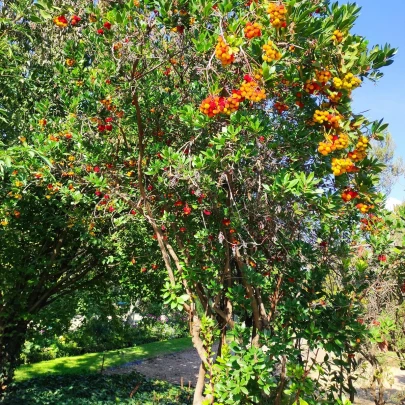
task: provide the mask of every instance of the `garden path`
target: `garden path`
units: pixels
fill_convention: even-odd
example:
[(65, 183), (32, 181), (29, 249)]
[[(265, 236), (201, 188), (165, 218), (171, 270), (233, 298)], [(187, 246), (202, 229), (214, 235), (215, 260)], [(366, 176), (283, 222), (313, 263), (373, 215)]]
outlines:
[[(200, 362), (199, 357), (195, 349), (191, 349), (180, 352), (156, 357), (149, 359), (132, 362), (126, 364), (118, 367), (107, 369), (105, 374), (118, 374), (129, 373), (134, 370), (138, 371), (148, 378), (154, 379), (165, 380), (171, 383), (181, 385), (182, 383), (185, 387), (194, 386), (197, 380)], [(390, 372), (393, 378), (392, 385), (387, 385), (386, 397), (388, 405), (394, 404), (399, 405), (401, 400), (405, 398), (405, 371), (395, 367), (391, 367)], [(371, 395), (367, 390), (363, 389), (365, 382), (360, 380), (357, 385), (358, 391), (358, 395), (355, 402), (356, 405), (374, 405)], [(405, 404), (405, 401), (401, 403)]]

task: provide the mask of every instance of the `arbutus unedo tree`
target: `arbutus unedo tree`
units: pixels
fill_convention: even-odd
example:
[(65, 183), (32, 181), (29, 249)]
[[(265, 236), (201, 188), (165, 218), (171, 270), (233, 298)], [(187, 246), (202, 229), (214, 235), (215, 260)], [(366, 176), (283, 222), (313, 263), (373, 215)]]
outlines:
[[(35, 155), (15, 179), (12, 164), (5, 165), (9, 180), (3, 193), (18, 194), (16, 180), (26, 184), (25, 194), (43, 189), (42, 198), (46, 200), (48, 179), (55, 178), (60, 183), (51, 198), (66, 201), (81, 209), (81, 217), (92, 224), (90, 237), (96, 237), (105, 221), (129, 227), (135, 220), (147, 225), (156, 251), (160, 251), (168, 276), (163, 295), (167, 303), (188, 313), (193, 343), (202, 361), (193, 403), (341, 404), (346, 393), (353, 397), (352, 379), (347, 378), (354, 365), (353, 357), (366, 332), (357, 320), (362, 311), (361, 296), (365, 284), (356, 267), (350, 266), (351, 245), (361, 230), (359, 221), (377, 211), (381, 200), (375, 188), (381, 165), (367, 155), (370, 139), (379, 139), (386, 126), (380, 122), (372, 123), (351, 109), (352, 92), (365, 80), (378, 80), (381, 68), (391, 63), (395, 50), (389, 47), (368, 49), (364, 38), (350, 33), (360, 9), (354, 4), (340, 6), (323, 1), (245, 2), (232, 0), (216, 3), (204, 0), (146, 1), (107, 1), (94, 5), (81, 1), (38, 2), (22, 12), (31, 38), (30, 65), (45, 66), (55, 74), (52, 83), (44, 84), (46, 96), (33, 104), (24, 140), (5, 137), (7, 146), (30, 147), (49, 159), (47, 163)], [(4, 229), (9, 229), (20, 220), (9, 215), (26, 199), (7, 199), (2, 208)]]

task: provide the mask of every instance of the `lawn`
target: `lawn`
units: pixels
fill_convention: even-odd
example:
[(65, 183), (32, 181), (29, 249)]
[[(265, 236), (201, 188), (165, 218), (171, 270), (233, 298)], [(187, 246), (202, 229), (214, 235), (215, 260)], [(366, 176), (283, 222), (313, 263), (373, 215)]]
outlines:
[(101, 370), (104, 355), (104, 368), (122, 365), (129, 362), (157, 356), (181, 351), (192, 347), (191, 338), (181, 338), (167, 341), (154, 342), (129, 348), (111, 351), (107, 351), (103, 353), (90, 353), (79, 356), (60, 358), (28, 365), (23, 365), (16, 370), (15, 381), (23, 381), (32, 378), (47, 375), (58, 375), (95, 373)]

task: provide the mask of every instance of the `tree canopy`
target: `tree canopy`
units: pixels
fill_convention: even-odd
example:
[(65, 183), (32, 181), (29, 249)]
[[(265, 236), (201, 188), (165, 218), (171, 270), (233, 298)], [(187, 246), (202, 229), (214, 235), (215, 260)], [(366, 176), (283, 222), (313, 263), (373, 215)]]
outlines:
[[(387, 45), (369, 48), (366, 39), (350, 32), (361, 9), (355, 4), (340, 5), (319, 0), (257, 1), (226, 0), (218, 3), (206, 0), (81, 1), (5, 1), (1, 9), (1, 77), (5, 84), (0, 106), (1, 155), (0, 170), (3, 181), (0, 189), (1, 247), (2, 282), (0, 292), (1, 370), (3, 385), (10, 381), (21, 339), (10, 338), (16, 334), (23, 337), (32, 313), (61, 296), (92, 285), (98, 280), (119, 279), (124, 269), (136, 269), (135, 283), (160, 285), (163, 269), (168, 275), (162, 292), (167, 304), (185, 311), (189, 316), (194, 344), (202, 360), (194, 403), (270, 403), (331, 404), (354, 392), (351, 380), (344, 377), (354, 368), (353, 357), (366, 333), (364, 325), (356, 321), (362, 312), (361, 295), (366, 286), (361, 268), (355, 265), (356, 241), (368, 233), (363, 221), (374, 221), (384, 197), (376, 191), (382, 165), (369, 153), (371, 140), (381, 140), (387, 124), (371, 122), (351, 108), (351, 99), (364, 80), (379, 80), (382, 68), (390, 64), (396, 50)], [(214, 361), (213, 342), (221, 342)], [(317, 358), (321, 348), (332, 355)], [(231, 344), (227, 344), (227, 331), (235, 336)]]

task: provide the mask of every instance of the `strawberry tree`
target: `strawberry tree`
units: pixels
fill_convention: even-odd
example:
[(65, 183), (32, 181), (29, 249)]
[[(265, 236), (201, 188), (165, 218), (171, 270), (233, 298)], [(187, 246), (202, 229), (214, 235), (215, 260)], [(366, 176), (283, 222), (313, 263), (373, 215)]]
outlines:
[[(54, 210), (42, 216), (53, 223), (63, 204), (90, 243), (107, 227), (111, 233), (120, 225), (134, 234), (133, 248), (159, 252), (168, 276), (162, 295), (170, 306), (188, 313), (193, 343), (202, 361), (193, 403), (227, 403), (322, 404), (342, 403), (346, 392), (353, 398), (354, 390), (350, 377), (352, 359), (366, 331), (356, 320), (363, 310), (360, 299), (364, 287), (359, 272), (345, 260), (353, 254), (351, 244), (361, 228), (361, 219), (377, 211), (382, 200), (375, 188), (381, 165), (368, 154), (371, 139), (380, 139), (387, 124), (371, 122), (351, 108), (351, 99), (364, 80), (379, 80), (382, 67), (390, 64), (396, 51), (388, 46), (369, 48), (365, 38), (351, 33), (360, 9), (355, 4), (339, 5), (320, 0), (254, 1), (225, 0), (217, 3), (205, 0), (149, 1), (43, 1), (20, 1), (2, 6), (9, 43), (26, 52), (22, 61), (15, 57), (17, 66), (24, 67), (23, 83), (33, 72), (41, 83), (40, 100), (30, 86), (32, 101), (25, 106), (26, 120), (17, 124), (11, 102), (6, 112), (14, 121), (4, 134), (8, 153), (1, 166), (6, 174), (1, 211), (3, 233), (20, 223), (15, 214), (34, 197), (39, 207), (55, 204)], [(22, 126), (17, 136), (10, 130), (16, 125)], [(149, 236), (139, 238), (145, 226)], [(141, 226), (132, 231), (133, 220)], [(75, 239), (69, 227), (66, 234)]]

